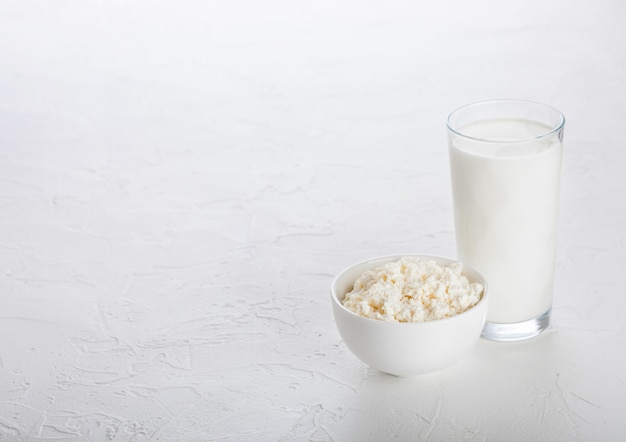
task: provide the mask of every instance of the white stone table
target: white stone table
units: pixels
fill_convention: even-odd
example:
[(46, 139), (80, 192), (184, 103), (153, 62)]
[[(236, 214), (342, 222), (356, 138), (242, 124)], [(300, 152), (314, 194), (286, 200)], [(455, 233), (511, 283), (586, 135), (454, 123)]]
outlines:
[[(0, 441), (386, 441), (390, 440), (475, 441), (620, 441), (626, 437), (626, 5), (622, 0), (501, 2), (425, 1), (220, 1), (60, 0), (56, 2), (5, 0), (0, 5)], [(449, 111), (470, 101), (508, 97), (538, 100), (559, 108), (567, 117), (553, 326), (537, 339), (509, 345), (480, 340), (470, 355), (441, 372), (411, 379), (396, 378), (367, 368), (346, 349), (335, 328), (329, 302), (329, 284), (336, 273), (356, 261), (379, 255), (412, 252), (456, 256), (444, 121)]]

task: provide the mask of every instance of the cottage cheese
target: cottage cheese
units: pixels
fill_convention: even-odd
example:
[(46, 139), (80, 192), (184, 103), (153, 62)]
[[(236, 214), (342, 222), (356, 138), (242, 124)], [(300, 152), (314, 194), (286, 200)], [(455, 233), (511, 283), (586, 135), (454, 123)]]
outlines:
[(356, 280), (353, 290), (346, 294), (342, 303), (348, 309), (364, 317), (385, 321), (406, 322), (421, 322), (442, 319), (456, 315), (473, 307), (481, 298), (484, 288), (480, 283), (470, 283), (468, 279), (461, 274), (462, 267), (461, 263), (453, 263), (447, 266), (441, 266), (431, 260), (425, 260), (415, 257), (404, 257), (396, 261), (367, 271)]

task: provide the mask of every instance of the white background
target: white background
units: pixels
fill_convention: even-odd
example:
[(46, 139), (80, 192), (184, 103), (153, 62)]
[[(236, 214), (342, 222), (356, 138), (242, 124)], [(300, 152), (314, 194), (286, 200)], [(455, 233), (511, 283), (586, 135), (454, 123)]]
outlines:
[[(626, 3), (620, 0), (578, 1), (258, 1), (14, 1), (0, 2), (0, 440), (175, 440), (184, 441), (363, 440), (616, 441), (624, 438), (626, 409), (626, 187)], [(503, 344), (480, 340), (471, 354), (446, 370), (413, 379), (399, 379), (367, 368), (346, 349), (335, 328), (328, 298), (332, 277), (351, 263), (379, 255), (413, 252), (456, 257), (445, 126), (447, 113), (464, 103), (491, 98), (521, 98), (541, 101), (560, 109), (567, 117), (553, 325), (541, 337), (521, 343)]]

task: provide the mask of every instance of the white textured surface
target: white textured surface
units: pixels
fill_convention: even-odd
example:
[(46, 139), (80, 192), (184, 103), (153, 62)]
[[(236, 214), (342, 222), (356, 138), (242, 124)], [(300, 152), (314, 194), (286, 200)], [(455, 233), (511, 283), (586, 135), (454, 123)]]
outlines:
[[(502, 3), (492, 0), (471, 8), (464, 1), (226, 2), (71, 1), (42, 2), (13, 0), (0, 4), (0, 441), (17, 440), (469, 440), (622, 441), (626, 430), (626, 206), (626, 87), (626, 4), (619, 0)], [(471, 355), (445, 371), (414, 379), (398, 379), (367, 369), (344, 348), (332, 321), (328, 290), (332, 277), (349, 264), (372, 256), (408, 252), (455, 256), (444, 120), (449, 110), (467, 102), (496, 97), (531, 98), (558, 107), (567, 117), (556, 288), (552, 329), (533, 341), (505, 345), (481, 340)]]

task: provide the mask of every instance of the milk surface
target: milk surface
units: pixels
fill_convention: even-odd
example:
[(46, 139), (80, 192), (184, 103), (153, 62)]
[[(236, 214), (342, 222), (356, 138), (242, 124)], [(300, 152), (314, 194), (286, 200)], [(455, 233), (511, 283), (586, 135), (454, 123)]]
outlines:
[(562, 144), (559, 134), (539, 139), (535, 136), (549, 132), (550, 128), (537, 123), (517, 120), (486, 120), (460, 128), (459, 132), (472, 137), (490, 140), (488, 144), (450, 133), (450, 157), (456, 234), (459, 259), (480, 271), (487, 280), (490, 297), (487, 322), (510, 323), (525, 321), (541, 315), (551, 307), (554, 269)]

